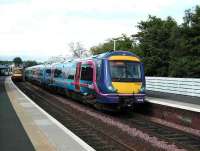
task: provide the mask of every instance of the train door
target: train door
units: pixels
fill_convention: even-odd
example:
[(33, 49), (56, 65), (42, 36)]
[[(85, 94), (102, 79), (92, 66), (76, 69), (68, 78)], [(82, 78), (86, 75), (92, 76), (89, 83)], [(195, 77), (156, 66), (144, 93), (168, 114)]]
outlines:
[(93, 65), (91, 61), (87, 61), (89, 62), (82, 63), (81, 68), (80, 83), (80, 92), (85, 96), (92, 96), (94, 93), (94, 69)]
[(75, 81), (74, 79), (75, 85), (75, 90), (79, 92), (80, 92), (80, 76), (81, 70), (80, 72), (81, 68), (81, 62), (78, 62), (76, 68)]
[(54, 82), (54, 77), (55, 67), (53, 65), (51, 68), (51, 74), (50, 81), (50, 85), (53, 86)]

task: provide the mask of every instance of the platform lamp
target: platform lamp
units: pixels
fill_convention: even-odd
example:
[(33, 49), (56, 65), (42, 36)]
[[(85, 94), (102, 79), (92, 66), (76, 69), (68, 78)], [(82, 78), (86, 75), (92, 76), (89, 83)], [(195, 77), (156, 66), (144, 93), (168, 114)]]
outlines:
[(114, 52), (116, 49), (116, 41), (117, 40), (113, 39), (114, 44), (113, 42), (114, 45), (113, 48)]

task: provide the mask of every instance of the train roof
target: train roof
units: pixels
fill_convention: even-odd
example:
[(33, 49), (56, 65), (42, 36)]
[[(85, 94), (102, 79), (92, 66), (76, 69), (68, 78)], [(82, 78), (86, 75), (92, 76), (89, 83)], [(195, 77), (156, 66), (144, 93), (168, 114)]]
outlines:
[(110, 57), (111, 56), (123, 55), (124, 56), (134, 56), (138, 58), (139, 58), (138, 56), (131, 52), (127, 51), (120, 50), (114, 51), (112, 50), (98, 55), (94, 55), (86, 58), (82, 58), (72, 59), (60, 62), (49, 64), (42, 64), (26, 68), (27, 69), (41, 68), (45, 68), (46, 66), (46, 68), (54, 66), (58, 66), (69, 63), (70, 62), (75, 63), (77, 61), (82, 61), (92, 59), (90, 60), (106, 59)]
[(128, 56), (134, 56), (138, 58), (140, 58), (138, 56), (131, 52), (127, 51), (120, 50), (114, 51), (112, 50), (98, 55), (94, 55), (86, 58), (82, 58), (70, 60), (64, 61), (67, 62), (72, 62), (81, 60), (96, 59), (106, 59), (110, 57), (110, 56), (114, 56), (115, 54), (115, 56), (119, 55)]
[(117, 51), (109, 51), (98, 55), (95, 57), (100, 59), (101, 57), (102, 59), (105, 58), (109, 58), (111, 56), (116, 55), (114, 56), (119, 55), (128, 56), (132, 56), (139, 57), (133, 53), (128, 51), (119, 50)]

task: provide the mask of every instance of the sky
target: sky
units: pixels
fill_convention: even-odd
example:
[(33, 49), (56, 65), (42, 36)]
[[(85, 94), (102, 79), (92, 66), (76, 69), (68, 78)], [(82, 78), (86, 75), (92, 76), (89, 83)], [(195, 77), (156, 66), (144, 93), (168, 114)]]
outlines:
[(164, 19), (168, 16), (172, 16), (179, 24), (182, 22), (182, 18), (186, 9), (192, 8), (199, 3), (199, 0), (122, 0), (0, 0), (0, 60), (12, 60), (15, 56), (19, 56), (24, 60), (31, 60), (44, 61), (52, 56), (62, 55), (66, 56), (71, 54), (69, 47), (69, 43), (74, 42), (80, 42), (83, 46), (86, 49), (104, 42), (108, 39), (120, 36), (123, 33), (130, 35), (138, 32), (137, 25), (141, 20), (146, 20), (150, 14)]

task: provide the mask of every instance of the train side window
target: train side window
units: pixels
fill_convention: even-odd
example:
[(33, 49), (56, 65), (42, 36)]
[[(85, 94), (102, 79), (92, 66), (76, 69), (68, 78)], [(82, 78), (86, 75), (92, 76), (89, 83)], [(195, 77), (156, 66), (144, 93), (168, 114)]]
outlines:
[(63, 70), (63, 77), (64, 79), (68, 79), (69, 73), (70, 75), (71, 66), (66, 66)]
[(58, 77), (56, 78), (61, 77), (62, 77), (62, 70), (58, 69), (55, 69), (54, 73), (54, 77)]
[(92, 81), (93, 81), (93, 68), (90, 66), (82, 66), (81, 69), (81, 80)]
[(74, 79), (74, 74), (69, 74), (67, 79)]
[(39, 72), (39, 76), (43, 76), (43, 70), (40, 70)]
[(74, 77), (76, 70), (72, 69), (70, 69), (69, 74), (67, 79), (72, 79), (73, 81)]
[(74, 78), (76, 71), (76, 65), (74, 65), (76, 64), (72, 65), (68, 73), (68, 75), (67, 79), (68, 79), (74, 80)]
[(34, 71), (33, 69), (33, 75), (37, 74), (36, 73), (35, 69)]
[(47, 69), (46, 72), (46, 73), (50, 74), (51, 73), (51, 69)]
[(51, 74), (51, 69), (47, 69), (46, 72), (47, 76), (50, 76)]

